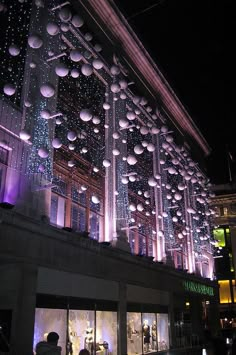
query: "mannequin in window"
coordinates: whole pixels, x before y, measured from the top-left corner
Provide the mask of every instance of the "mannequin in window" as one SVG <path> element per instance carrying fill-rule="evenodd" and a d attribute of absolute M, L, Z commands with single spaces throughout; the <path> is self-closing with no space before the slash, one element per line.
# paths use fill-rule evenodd
<path fill-rule="evenodd" d="M 152 349 L 155 350 L 157 350 L 157 325 L 155 320 L 154 320 L 152 325 L 151 328 L 152 345 Z"/>
<path fill-rule="evenodd" d="M 150 331 L 150 326 L 148 324 L 148 320 L 144 320 L 144 322 L 142 328 L 143 336 L 144 352 L 148 352 L 150 348 L 150 340 L 151 336 Z"/>
<path fill-rule="evenodd" d="M 87 323 L 86 333 L 85 340 L 85 345 L 84 347 L 92 353 L 93 349 L 94 337 L 94 333 L 93 329 L 90 325 L 90 323 L 88 320 Z"/>

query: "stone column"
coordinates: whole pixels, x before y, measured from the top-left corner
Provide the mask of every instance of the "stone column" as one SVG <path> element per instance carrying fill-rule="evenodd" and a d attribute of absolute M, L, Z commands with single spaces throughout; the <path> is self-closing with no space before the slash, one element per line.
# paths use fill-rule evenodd
<path fill-rule="evenodd" d="M 118 315 L 118 355 L 126 355 L 127 353 L 127 288 L 126 284 L 120 282 L 119 287 L 119 294 Z"/>
<path fill-rule="evenodd" d="M 23 264 L 19 266 L 19 274 L 16 291 L 17 293 L 15 308 L 13 312 L 12 326 L 11 343 L 11 350 L 10 355 L 17 355 L 21 354 L 28 355 L 32 355 L 33 351 L 34 322 L 35 318 L 36 297 L 37 279 L 37 267 L 33 265 L 29 264 Z"/>

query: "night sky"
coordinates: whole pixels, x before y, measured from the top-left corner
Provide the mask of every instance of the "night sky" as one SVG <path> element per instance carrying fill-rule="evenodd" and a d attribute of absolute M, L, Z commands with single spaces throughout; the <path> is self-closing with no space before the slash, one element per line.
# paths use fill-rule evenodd
<path fill-rule="evenodd" d="M 208 142 L 212 150 L 211 155 L 206 159 L 208 175 L 212 183 L 229 183 L 229 172 L 227 160 L 227 151 L 230 151 L 232 157 L 236 160 L 236 132 L 235 128 L 236 110 L 232 100 L 235 95 L 235 84 L 234 87 L 236 58 L 233 52 L 235 48 L 235 21 L 233 7 L 233 0 L 142 0 L 114 0 L 152 57 L 155 61 Z M 229 160 L 232 176 L 236 173 L 236 162 Z"/>

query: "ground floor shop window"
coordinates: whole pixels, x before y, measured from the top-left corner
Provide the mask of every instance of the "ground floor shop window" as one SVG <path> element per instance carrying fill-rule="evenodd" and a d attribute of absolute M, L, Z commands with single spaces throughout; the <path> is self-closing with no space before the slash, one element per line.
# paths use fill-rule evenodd
<path fill-rule="evenodd" d="M 52 309 L 38 308 L 37 307 L 35 315 L 34 342 L 34 350 L 37 343 L 46 339 L 48 333 L 54 331 L 58 333 L 60 338 L 58 345 L 62 347 L 62 355 L 78 355 L 80 350 L 85 348 L 89 350 L 91 355 L 117 355 L 117 313 L 109 311 L 79 310 Z"/>
<path fill-rule="evenodd" d="M 141 354 L 145 354 L 153 352 L 165 350 L 169 349 L 169 342 L 168 319 L 168 314 L 145 313 L 141 313 L 129 312 L 127 315 L 127 339 L 128 355 Z"/>

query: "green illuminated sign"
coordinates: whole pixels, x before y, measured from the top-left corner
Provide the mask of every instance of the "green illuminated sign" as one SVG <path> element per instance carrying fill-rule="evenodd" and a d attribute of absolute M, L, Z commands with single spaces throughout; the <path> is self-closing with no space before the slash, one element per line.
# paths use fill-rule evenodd
<path fill-rule="evenodd" d="M 214 296 L 214 291 L 213 287 L 208 286 L 203 284 L 197 283 L 190 281 L 183 281 L 183 285 L 185 290 L 189 292 L 191 292 L 198 293 L 203 295 Z"/>

